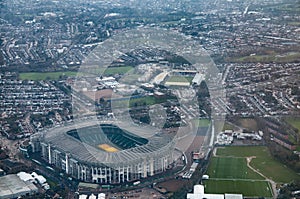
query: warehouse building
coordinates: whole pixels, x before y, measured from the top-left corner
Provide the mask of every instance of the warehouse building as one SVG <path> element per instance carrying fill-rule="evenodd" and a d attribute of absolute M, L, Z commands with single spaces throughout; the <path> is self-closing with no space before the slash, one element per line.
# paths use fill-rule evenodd
<path fill-rule="evenodd" d="M 31 182 L 28 181 L 26 182 L 22 180 L 15 174 L 9 174 L 11 175 L 7 175 L 0 177 L 0 199 L 15 198 L 22 196 L 28 195 L 32 195 L 38 192 L 38 188 Z"/>

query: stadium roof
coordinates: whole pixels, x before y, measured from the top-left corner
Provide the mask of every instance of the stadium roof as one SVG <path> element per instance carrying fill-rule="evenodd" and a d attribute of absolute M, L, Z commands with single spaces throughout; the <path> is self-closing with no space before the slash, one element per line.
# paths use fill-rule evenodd
<path fill-rule="evenodd" d="M 170 149 L 174 147 L 175 143 L 170 135 L 159 133 L 154 129 L 149 128 L 145 128 L 141 131 L 142 127 L 134 126 L 124 123 L 119 122 L 115 123 L 111 121 L 103 121 L 99 122 L 98 120 L 85 120 L 63 126 L 50 129 L 41 132 L 43 135 L 41 142 L 47 143 L 51 146 L 59 150 L 70 154 L 74 159 L 89 163 L 92 163 L 97 165 L 102 164 L 110 164 L 111 166 L 115 164 L 125 163 L 139 161 L 142 159 L 148 158 L 158 154 L 163 151 L 170 153 Z M 144 145 L 135 147 L 128 149 L 112 153 L 108 153 L 88 144 L 81 141 L 67 134 L 67 132 L 74 129 L 78 129 L 104 123 L 109 124 L 113 124 L 132 133 L 141 137 L 148 139 L 148 143 Z"/>

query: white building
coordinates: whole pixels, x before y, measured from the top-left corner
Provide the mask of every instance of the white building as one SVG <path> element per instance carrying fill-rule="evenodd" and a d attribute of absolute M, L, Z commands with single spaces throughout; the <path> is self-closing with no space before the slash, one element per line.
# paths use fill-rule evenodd
<path fill-rule="evenodd" d="M 99 78 L 100 77 L 96 78 L 96 81 L 100 84 L 104 86 L 110 87 L 113 88 L 119 85 L 119 84 L 114 77 L 107 77 Z"/>
<path fill-rule="evenodd" d="M 195 185 L 194 188 L 194 193 L 188 193 L 187 195 L 187 199 L 243 199 L 243 198 L 242 194 L 206 194 L 204 191 L 204 186 L 202 185 Z"/>
<path fill-rule="evenodd" d="M 201 82 L 205 80 L 205 75 L 200 73 L 197 73 L 194 77 L 192 81 L 193 84 L 200 85 L 201 83 Z"/>
<path fill-rule="evenodd" d="M 92 193 L 89 197 L 89 199 L 98 199 L 96 198 L 98 197 L 93 194 Z"/>
<path fill-rule="evenodd" d="M 98 195 L 98 199 L 105 199 L 106 195 L 103 193 L 99 193 Z"/>
<path fill-rule="evenodd" d="M 38 192 L 38 189 L 32 182 L 28 181 L 23 181 L 18 175 L 14 174 L 10 174 L 2 177 L 0 177 L 0 199 L 15 198 L 20 197 L 18 196 L 32 195 Z M 26 178 L 29 178 L 29 176 L 26 176 Z"/>
<path fill-rule="evenodd" d="M 88 197 L 88 195 L 82 194 L 83 195 L 79 195 L 79 199 L 87 199 Z"/>

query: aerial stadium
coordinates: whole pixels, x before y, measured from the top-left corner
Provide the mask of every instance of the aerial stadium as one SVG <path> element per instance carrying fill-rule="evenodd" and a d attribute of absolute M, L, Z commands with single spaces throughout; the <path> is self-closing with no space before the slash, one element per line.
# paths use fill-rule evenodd
<path fill-rule="evenodd" d="M 101 121 L 86 120 L 70 124 L 45 130 L 38 133 L 31 137 L 32 150 L 40 155 L 44 160 L 58 169 L 81 181 L 104 184 L 115 184 L 132 181 L 151 176 L 165 171 L 170 168 L 176 155 L 174 155 L 175 142 L 169 134 L 155 131 L 155 129 L 148 128 L 142 132 L 138 126 L 133 126 L 127 123 L 108 121 Z"/>

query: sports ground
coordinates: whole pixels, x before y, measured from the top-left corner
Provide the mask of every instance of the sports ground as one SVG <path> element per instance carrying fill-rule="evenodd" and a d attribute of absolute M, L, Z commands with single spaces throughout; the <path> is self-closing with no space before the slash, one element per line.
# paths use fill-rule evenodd
<path fill-rule="evenodd" d="M 272 181 L 273 185 L 278 184 L 287 183 L 300 178 L 298 174 L 288 168 L 279 162 L 272 158 L 267 148 L 263 146 L 245 147 L 239 147 L 234 146 L 230 147 L 223 147 L 219 148 L 215 151 L 214 156 L 211 160 L 207 172 L 210 177 L 209 180 L 205 181 L 205 189 L 207 193 L 241 193 L 246 197 L 260 197 L 273 198 L 272 184 L 270 182 Z"/>
<path fill-rule="evenodd" d="M 19 74 L 19 78 L 22 80 L 31 80 L 35 81 L 44 80 L 50 79 L 48 80 L 56 80 L 60 79 L 60 77 L 64 76 L 73 77 L 85 75 L 88 75 L 83 73 L 75 71 L 63 71 L 59 72 L 35 72 L 21 73 Z M 131 66 L 122 66 L 118 67 L 100 68 L 98 68 L 94 69 L 96 70 L 90 71 L 92 74 L 99 74 L 99 75 L 103 74 L 108 76 L 111 75 L 120 74 L 124 74 L 134 68 Z"/>

